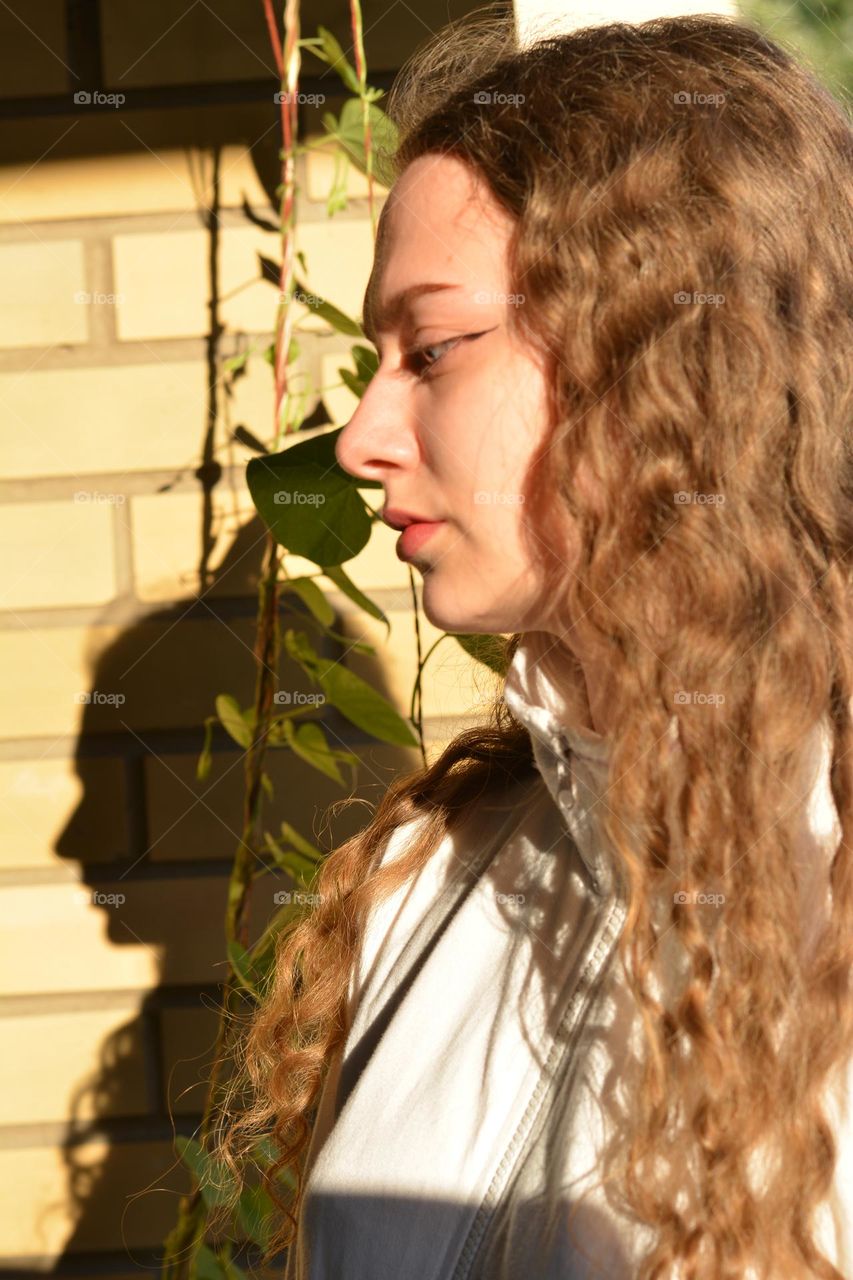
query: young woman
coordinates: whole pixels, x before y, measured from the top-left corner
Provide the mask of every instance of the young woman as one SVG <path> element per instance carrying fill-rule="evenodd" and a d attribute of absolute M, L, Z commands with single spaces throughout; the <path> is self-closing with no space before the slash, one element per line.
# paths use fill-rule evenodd
<path fill-rule="evenodd" d="M 850 586 L 853 539 L 853 130 L 843 110 L 808 69 L 747 25 L 709 15 L 593 27 L 517 49 L 495 23 L 445 30 L 401 75 L 388 106 L 400 129 L 396 182 L 384 206 L 363 321 L 380 354 L 380 367 L 336 447 L 345 470 L 384 485 L 386 521 L 404 530 L 397 552 L 422 572 L 424 613 L 443 630 L 506 636 L 507 673 L 486 726 L 461 733 L 432 765 L 395 781 L 368 826 L 323 863 L 317 907 L 281 945 L 275 982 L 245 1041 L 254 1102 L 222 1136 L 225 1157 L 267 1130 L 303 1168 L 276 1243 L 290 1242 L 287 1280 L 581 1280 L 789 1280 L 853 1278 L 853 1005 L 853 623 Z"/>

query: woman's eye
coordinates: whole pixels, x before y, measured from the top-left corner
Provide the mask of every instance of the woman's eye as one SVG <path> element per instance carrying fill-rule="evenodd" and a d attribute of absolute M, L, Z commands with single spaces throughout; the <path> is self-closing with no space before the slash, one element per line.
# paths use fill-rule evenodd
<path fill-rule="evenodd" d="M 427 344 L 406 353 L 406 358 L 418 377 L 422 376 L 439 361 L 450 347 L 461 340 L 461 338 L 452 338 L 439 343 Z"/>

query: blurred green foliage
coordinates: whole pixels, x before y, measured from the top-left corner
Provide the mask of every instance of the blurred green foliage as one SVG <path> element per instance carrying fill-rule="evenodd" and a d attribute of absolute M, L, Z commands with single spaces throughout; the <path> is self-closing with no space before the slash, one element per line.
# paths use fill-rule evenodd
<path fill-rule="evenodd" d="M 844 103 L 849 114 L 853 117 L 853 0 L 789 0 L 739 0 L 739 8 L 743 16 L 768 36 L 808 65 L 816 76 Z"/>

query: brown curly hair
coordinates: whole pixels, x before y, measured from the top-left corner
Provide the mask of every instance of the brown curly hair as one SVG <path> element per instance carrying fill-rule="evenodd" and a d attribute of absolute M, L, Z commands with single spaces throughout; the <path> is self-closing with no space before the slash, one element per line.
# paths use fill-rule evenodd
<path fill-rule="evenodd" d="M 853 1057 L 853 770 L 851 556 L 853 544 L 853 258 L 853 131 L 847 112 L 803 61 L 740 20 L 702 15 L 600 25 L 518 46 L 505 20 L 491 16 L 447 26 L 405 65 L 387 108 L 399 131 L 395 173 L 427 153 L 452 154 L 470 165 L 516 222 L 509 252 L 514 289 L 526 299 L 510 320 L 547 357 L 554 422 L 524 482 L 526 534 L 573 642 L 556 639 L 549 656 L 554 678 L 577 700 L 583 677 L 572 650 L 613 671 L 611 759 L 602 828 L 624 875 L 629 906 L 618 950 L 646 1036 L 639 1090 L 604 1164 L 627 1212 L 656 1231 L 638 1280 L 740 1280 L 749 1266 L 760 1280 L 845 1279 L 814 1241 L 816 1210 L 828 1196 L 838 1151 L 822 1098 Z M 214 1149 L 235 1170 L 259 1134 L 274 1133 L 286 1163 L 298 1171 L 329 1062 L 346 1040 L 352 980 L 368 913 L 423 868 L 445 833 L 510 784 L 535 779 L 529 736 L 502 701 L 500 685 L 485 726 L 460 733 L 434 762 L 396 779 L 365 829 L 327 856 L 315 881 L 319 903 L 280 940 L 274 977 L 241 1042 L 241 1065 Z M 804 802 L 802 746 L 825 726 L 840 838 L 825 866 L 797 864 Z M 294 1239 L 303 1178 L 287 1200 L 269 1183 L 283 1217 L 267 1256 Z M 802 873 L 825 878 L 825 916 L 804 921 Z M 376 867 L 392 831 L 416 817 L 422 821 L 404 856 Z M 672 884 L 726 890 L 723 912 L 681 899 Z M 570 569 L 553 534 L 555 509 L 570 517 L 578 546 Z M 678 947 L 683 980 L 665 989 L 660 939 Z M 754 1185 L 749 1162 L 762 1149 L 774 1157 L 764 1184 Z M 683 767 L 672 767 L 666 729 L 675 714 Z M 687 1204 L 671 1174 L 690 1166 Z M 508 663 L 522 636 L 505 639 Z"/>

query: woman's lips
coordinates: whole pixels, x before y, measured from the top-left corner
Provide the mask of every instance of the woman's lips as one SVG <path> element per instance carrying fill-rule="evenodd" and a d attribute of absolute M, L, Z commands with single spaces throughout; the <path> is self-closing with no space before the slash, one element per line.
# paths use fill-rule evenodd
<path fill-rule="evenodd" d="M 428 522 L 416 522 L 408 525 L 395 544 L 395 548 L 398 558 L 405 561 L 413 557 L 424 543 L 433 533 L 437 529 L 443 525 L 446 521 L 430 521 Z"/>

